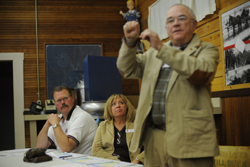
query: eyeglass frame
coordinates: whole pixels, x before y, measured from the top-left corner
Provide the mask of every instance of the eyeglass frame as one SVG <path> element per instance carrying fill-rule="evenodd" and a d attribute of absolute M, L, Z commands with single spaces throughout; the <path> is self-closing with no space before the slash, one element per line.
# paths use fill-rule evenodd
<path fill-rule="evenodd" d="M 185 15 L 181 15 L 175 18 L 171 17 L 170 17 L 166 19 L 166 26 L 170 26 L 174 24 L 174 23 L 176 19 L 178 23 L 183 23 L 187 21 L 188 19 L 195 20 L 194 18 L 190 18 Z M 170 20 L 174 22 L 169 23 L 169 20 L 171 19 L 173 20 Z"/>
<path fill-rule="evenodd" d="M 56 101 L 54 102 L 57 104 L 63 103 L 61 102 L 64 101 L 64 102 L 68 100 L 71 96 L 66 96 L 63 98 L 59 99 Z"/>

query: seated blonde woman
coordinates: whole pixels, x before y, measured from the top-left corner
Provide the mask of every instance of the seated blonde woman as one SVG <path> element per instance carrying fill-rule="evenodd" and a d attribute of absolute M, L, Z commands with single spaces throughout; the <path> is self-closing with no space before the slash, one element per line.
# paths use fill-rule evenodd
<path fill-rule="evenodd" d="M 105 120 L 100 123 L 96 133 L 92 147 L 92 156 L 104 158 L 129 162 L 138 164 L 143 163 L 144 159 L 144 150 L 142 154 L 139 148 L 136 153 L 130 153 L 129 148 L 134 131 L 134 125 L 135 113 L 136 115 L 135 109 L 127 98 L 123 95 L 118 94 L 114 94 L 109 97 L 106 103 L 104 111 L 104 116 Z"/>

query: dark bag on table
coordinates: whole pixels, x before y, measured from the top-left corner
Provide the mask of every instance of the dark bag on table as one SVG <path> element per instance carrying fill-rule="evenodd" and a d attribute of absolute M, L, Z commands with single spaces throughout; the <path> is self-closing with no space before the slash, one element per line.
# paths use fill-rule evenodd
<path fill-rule="evenodd" d="M 46 153 L 47 148 L 33 148 L 27 151 L 26 152 L 23 159 L 24 162 L 35 162 L 35 163 L 48 161 L 52 160 L 52 157 L 47 155 L 46 155 L 45 151 Z"/>

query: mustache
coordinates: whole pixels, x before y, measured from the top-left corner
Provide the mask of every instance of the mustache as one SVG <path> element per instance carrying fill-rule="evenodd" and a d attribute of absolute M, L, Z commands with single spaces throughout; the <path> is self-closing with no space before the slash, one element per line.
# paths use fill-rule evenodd
<path fill-rule="evenodd" d="M 61 109 L 64 107 L 70 107 L 64 103 L 63 103 L 61 107 Z"/>

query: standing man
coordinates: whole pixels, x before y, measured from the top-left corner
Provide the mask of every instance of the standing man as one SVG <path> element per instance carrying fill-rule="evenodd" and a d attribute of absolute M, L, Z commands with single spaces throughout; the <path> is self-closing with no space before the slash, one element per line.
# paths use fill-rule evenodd
<path fill-rule="evenodd" d="M 97 128 L 97 124 L 91 115 L 74 104 L 74 98 L 69 88 L 65 86 L 59 86 L 54 89 L 53 94 L 54 99 L 56 108 L 62 113 L 58 116 L 57 114 L 50 114 L 47 118 L 47 120 L 39 134 L 37 138 L 37 148 L 47 148 L 52 145 L 56 145 L 57 149 L 63 152 L 67 152 L 80 153 L 84 154 L 91 155 L 91 151 L 92 145 L 95 135 Z"/>
<path fill-rule="evenodd" d="M 136 78 L 142 80 L 141 88 L 135 123 L 135 130 L 130 149 L 133 153 L 144 144 L 145 154 L 145 167 L 161 166 L 172 167 L 213 167 L 213 157 L 219 154 L 219 152 L 213 115 L 213 108 L 211 102 L 211 82 L 215 75 L 219 59 L 219 54 L 217 48 L 213 45 L 206 42 L 202 42 L 194 32 L 197 25 L 196 19 L 191 9 L 184 5 L 180 4 L 176 4 L 169 9 L 166 18 L 166 27 L 170 40 L 166 43 L 162 44 L 157 34 L 148 29 L 142 32 L 140 36 L 143 40 L 148 40 L 151 46 L 149 50 L 143 54 L 136 55 L 136 50 L 137 40 L 139 33 L 139 26 L 137 22 L 127 22 L 123 27 L 125 36 L 118 55 L 117 66 L 121 73 L 126 78 Z"/>

